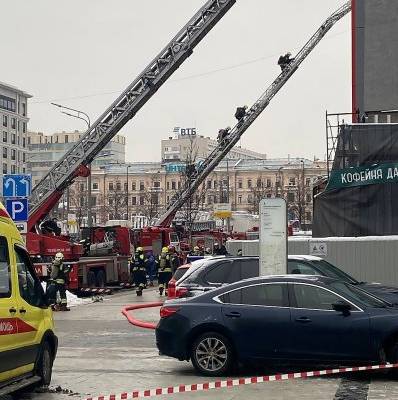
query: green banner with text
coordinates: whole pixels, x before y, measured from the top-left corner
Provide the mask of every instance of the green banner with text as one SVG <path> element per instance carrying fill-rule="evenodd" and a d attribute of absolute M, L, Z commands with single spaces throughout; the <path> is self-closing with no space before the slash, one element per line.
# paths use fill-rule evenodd
<path fill-rule="evenodd" d="M 384 164 L 374 164 L 369 166 L 357 167 L 353 167 L 336 171 L 332 171 L 327 186 L 326 191 L 343 188 L 367 185 L 390 183 L 398 183 L 398 163 L 388 163 Z"/>

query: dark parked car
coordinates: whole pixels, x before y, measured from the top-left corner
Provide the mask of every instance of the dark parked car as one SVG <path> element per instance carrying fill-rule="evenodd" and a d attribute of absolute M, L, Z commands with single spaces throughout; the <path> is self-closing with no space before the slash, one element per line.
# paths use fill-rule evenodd
<path fill-rule="evenodd" d="M 211 376 L 226 374 L 236 362 L 260 362 L 265 364 L 336 365 L 341 363 L 347 365 L 374 362 L 398 362 L 398 309 L 353 285 L 328 277 L 283 275 L 270 277 L 253 278 L 210 291 L 192 298 L 167 301 L 160 310 L 161 318 L 156 329 L 156 341 L 160 353 L 181 360 L 189 360 L 200 373 Z"/>
<path fill-rule="evenodd" d="M 197 261 L 195 263 L 181 279 L 176 282 L 176 288 L 181 297 L 189 297 L 194 296 L 216 287 L 220 287 L 223 284 L 236 282 L 241 279 L 259 276 L 259 258 L 255 256 L 253 257 L 215 257 Z M 360 282 L 330 263 L 318 257 L 305 255 L 288 255 L 288 274 L 297 274 L 325 276 L 342 280 L 342 281 L 353 284 L 386 301 L 398 306 L 398 288 L 372 283 Z"/>

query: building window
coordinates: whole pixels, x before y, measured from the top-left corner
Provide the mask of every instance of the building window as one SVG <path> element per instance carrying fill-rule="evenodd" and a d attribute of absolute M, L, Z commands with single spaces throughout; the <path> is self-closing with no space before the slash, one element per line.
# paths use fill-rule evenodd
<path fill-rule="evenodd" d="M 167 190 L 170 190 L 170 183 L 171 182 L 167 181 L 166 186 Z"/>
<path fill-rule="evenodd" d="M 8 149 L 7 147 L 3 147 L 3 158 L 7 159 L 8 157 Z"/>
<path fill-rule="evenodd" d="M 8 168 L 7 163 L 3 163 L 3 174 L 7 174 L 8 172 Z"/>
<path fill-rule="evenodd" d="M 11 118 L 11 127 L 12 129 L 16 129 L 16 120 L 15 118 Z"/>
<path fill-rule="evenodd" d="M 252 180 L 250 179 L 248 179 L 247 184 L 247 186 L 249 189 L 252 188 Z"/>
<path fill-rule="evenodd" d="M 127 193 L 128 189 L 128 184 L 126 181 L 124 184 L 124 189 Z"/>
<path fill-rule="evenodd" d="M 67 134 L 66 136 L 65 134 L 65 143 L 68 143 L 68 139 L 69 139 Z M 25 123 L 24 124 L 25 126 Z M 25 127 L 24 126 L 24 128 L 25 128 Z M 25 131 L 24 130 L 24 132 L 25 132 Z"/>
<path fill-rule="evenodd" d="M 109 182 L 108 187 L 109 190 L 113 190 L 114 189 L 113 182 Z"/>
<path fill-rule="evenodd" d="M 91 197 L 91 206 L 96 206 L 97 204 L 97 197 L 93 196 L 95 197 Z"/>
<path fill-rule="evenodd" d="M 289 192 L 287 195 L 287 200 L 290 204 L 291 203 L 295 201 L 295 194 L 293 192 Z"/>
<path fill-rule="evenodd" d="M 132 197 L 132 202 L 131 203 L 132 205 L 136 205 L 137 203 L 137 199 L 134 195 L 134 197 Z"/>
<path fill-rule="evenodd" d="M 172 190 L 175 190 L 176 188 L 176 182 L 174 181 L 172 181 L 171 186 Z"/>
<path fill-rule="evenodd" d="M 296 178 L 294 177 L 289 177 L 289 186 L 295 186 L 296 184 Z"/>
<path fill-rule="evenodd" d="M 132 182 L 132 190 L 135 191 L 136 191 L 136 182 Z"/>
<path fill-rule="evenodd" d="M 144 205 L 145 201 L 145 200 L 144 196 L 140 196 L 139 199 L 139 201 L 140 205 Z"/>
<path fill-rule="evenodd" d="M 154 184 L 154 188 L 160 188 L 160 182 L 159 181 L 155 181 Z"/>
<path fill-rule="evenodd" d="M 243 188 L 243 184 L 242 180 L 239 180 L 238 183 L 238 188 L 241 189 Z"/>
<path fill-rule="evenodd" d="M 265 197 L 270 198 L 273 196 L 270 194 L 271 193 L 267 194 L 267 196 Z"/>
<path fill-rule="evenodd" d="M 211 189 L 211 184 L 212 184 L 211 180 L 208 180 L 207 183 L 207 189 Z"/>
<path fill-rule="evenodd" d="M 16 107 L 15 104 L 15 99 L 0 95 L 0 108 L 10 111 L 15 112 Z"/>
<path fill-rule="evenodd" d="M 310 187 L 311 182 L 311 178 L 306 178 L 305 182 L 305 186 L 308 187 Z"/>
<path fill-rule="evenodd" d="M 23 126 L 22 131 L 24 133 L 26 133 L 26 123 L 24 122 L 23 121 L 22 128 Z M 67 136 L 66 134 L 66 138 L 67 140 Z M 67 141 L 64 142 L 67 143 Z"/>
<path fill-rule="evenodd" d="M 113 200 L 114 199 L 110 198 L 108 200 L 108 205 L 111 206 L 114 204 Z"/>
<path fill-rule="evenodd" d="M 309 203 L 312 201 L 312 195 L 308 193 L 306 195 L 306 202 Z"/>
<path fill-rule="evenodd" d="M 218 188 L 218 181 L 216 180 L 214 180 L 213 184 L 213 188 L 216 189 Z"/>
<path fill-rule="evenodd" d="M 117 182 L 116 185 L 116 189 L 117 191 L 121 191 L 121 182 Z"/>
<path fill-rule="evenodd" d="M 3 126 L 6 127 L 8 126 L 8 117 L 5 115 L 3 115 Z"/>
<path fill-rule="evenodd" d="M 26 104 L 24 103 L 22 103 L 22 115 L 25 116 L 26 116 Z"/>
<path fill-rule="evenodd" d="M 15 174 L 16 172 L 16 166 L 15 165 L 11 165 L 11 174 Z"/>
<path fill-rule="evenodd" d="M 252 204 L 253 202 L 253 197 L 250 193 L 248 196 L 248 204 Z"/>
<path fill-rule="evenodd" d="M 139 190 L 142 191 L 146 190 L 145 189 L 145 185 L 143 181 L 140 181 L 140 186 Z"/>
<path fill-rule="evenodd" d="M 306 211 L 305 216 L 306 221 L 310 221 L 312 220 L 312 216 L 311 212 L 307 212 Z"/>
<path fill-rule="evenodd" d="M 26 160 L 26 153 L 23 152 L 22 155 L 22 160 L 25 164 Z"/>
<path fill-rule="evenodd" d="M 257 188 L 261 188 L 262 187 L 262 183 L 261 178 L 258 178 L 256 182 L 256 184 Z"/>
<path fill-rule="evenodd" d="M 85 188 L 84 185 L 84 183 L 81 183 L 80 186 L 80 191 L 83 192 Z"/>
<path fill-rule="evenodd" d="M 6 143 L 8 142 L 8 133 L 5 131 L 3 131 L 3 142 Z"/>
<path fill-rule="evenodd" d="M 94 182 L 92 186 L 93 191 L 94 190 L 98 190 L 99 188 L 98 182 Z"/>
<path fill-rule="evenodd" d="M 269 177 L 266 181 L 266 187 L 269 188 L 272 186 L 271 178 L 270 180 Z"/>
<path fill-rule="evenodd" d="M 212 204 L 213 202 L 213 197 L 212 196 L 208 196 L 207 198 L 207 202 L 208 204 Z"/>
<path fill-rule="evenodd" d="M 15 161 L 16 159 L 16 151 L 15 149 L 11 149 L 11 160 Z"/>
<path fill-rule="evenodd" d="M 16 144 L 16 135 L 17 134 L 13 133 L 11 135 L 11 142 L 12 144 Z"/>
<path fill-rule="evenodd" d="M 181 189 L 181 181 L 178 181 L 178 189 Z"/>
<path fill-rule="evenodd" d="M 242 196 L 240 196 L 242 195 L 238 196 L 238 204 L 242 204 Z"/>

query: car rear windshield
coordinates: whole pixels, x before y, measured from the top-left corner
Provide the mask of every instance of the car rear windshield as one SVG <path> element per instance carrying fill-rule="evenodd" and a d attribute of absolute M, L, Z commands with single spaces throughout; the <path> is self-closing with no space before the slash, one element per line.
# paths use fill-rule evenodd
<path fill-rule="evenodd" d="M 358 281 L 338 268 L 328 262 L 324 260 L 314 260 L 310 262 L 322 273 L 322 275 L 337 279 L 353 284 L 358 284 Z"/>
<path fill-rule="evenodd" d="M 190 268 L 178 268 L 175 272 L 173 278 L 174 278 L 176 282 L 177 281 L 183 277 L 188 270 Z"/>
<path fill-rule="evenodd" d="M 11 296 L 11 289 L 10 268 L 8 248 L 7 241 L 5 237 L 0 236 L 0 298 L 7 298 Z"/>
<path fill-rule="evenodd" d="M 180 279 L 178 283 L 182 283 L 182 282 L 186 283 L 195 282 L 195 279 L 198 273 L 198 272 L 201 268 L 206 262 L 206 260 L 204 259 L 199 259 L 201 260 L 196 260 L 191 263 L 191 267 L 186 272 Z"/>
<path fill-rule="evenodd" d="M 371 308 L 385 308 L 389 306 L 389 304 L 378 298 L 373 296 L 362 290 L 350 284 L 343 282 L 334 282 L 330 284 L 330 287 L 347 299 L 351 301 L 356 304 Z"/>

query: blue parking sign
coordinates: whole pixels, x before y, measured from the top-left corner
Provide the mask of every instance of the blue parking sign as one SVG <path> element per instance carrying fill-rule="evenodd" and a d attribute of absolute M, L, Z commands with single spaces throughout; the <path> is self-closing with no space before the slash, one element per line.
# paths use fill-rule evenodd
<path fill-rule="evenodd" d="M 26 199 L 20 198 L 22 199 L 6 199 L 6 207 L 7 211 L 11 217 L 15 222 L 27 221 L 28 219 L 28 199 L 24 198 Z"/>

